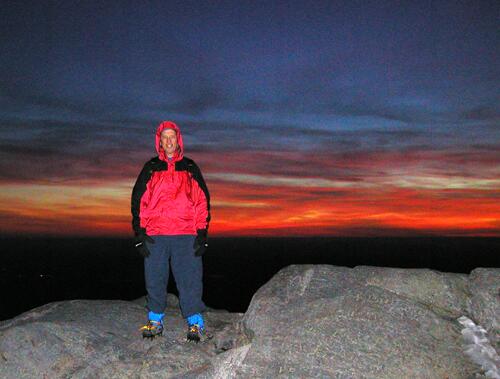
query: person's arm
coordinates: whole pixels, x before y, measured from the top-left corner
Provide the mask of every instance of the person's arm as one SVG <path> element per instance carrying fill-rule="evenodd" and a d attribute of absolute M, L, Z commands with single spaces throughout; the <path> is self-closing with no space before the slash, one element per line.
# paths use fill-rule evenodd
<path fill-rule="evenodd" d="M 199 230 L 203 229 L 208 230 L 208 226 L 210 219 L 210 198 L 208 189 L 200 170 L 198 166 L 193 162 L 188 165 L 190 171 L 192 175 L 193 182 L 192 189 L 192 199 L 194 203 L 195 211 L 195 221 L 196 229 Z"/>
<path fill-rule="evenodd" d="M 210 201 L 209 192 L 200 170 L 196 164 L 193 162 L 188 165 L 193 180 L 192 187 L 192 199 L 194 203 L 195 211 L 195 223 L 197 234 L 193 247 L 195 251 L 195 256 L 200 256 L 204 254 L 208 246 L 207 242 L 208 234 L 208 226 L 210 219 Z"/>
<path fill-rule="evenodd" d="M 147 183 L 151 177 L 152 170 L 148 161 L 144 166 L 139 175 L 133 188 L 131 199 L 132 227 L 136 236 L 143 231 L 140 225 L 140 209 L 141 199 L 145 192 Z"/>

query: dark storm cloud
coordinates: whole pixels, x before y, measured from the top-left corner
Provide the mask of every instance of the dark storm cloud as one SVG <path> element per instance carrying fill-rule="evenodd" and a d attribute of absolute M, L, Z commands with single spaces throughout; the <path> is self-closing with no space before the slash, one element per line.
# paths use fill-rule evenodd
<path fill-rule="evenodd" d="M 229 99 L 223 95 L 221 90 L 205 82 L 205 85 L 201 85 L 197 88 L 190 92 L 183 91 L 176 94 L 176 100 L 153 107 L 154 110 L 167 114 L 170 113 L 177 113 L 191 115 L 198 115 L 203 112 L 214 108 L 227 107 L 230 103 Z"/>
<path fill-rule="evenodd" d="M 31 146 L 34 148 L 43 147 L 49 147 L 60 153 L 66 152 L 76 152 L 79 150 L 91 149 L 95 147 L 104 149 L 109 148 L 109 144 L 115 141 L 118 144 L 127 148 L 132 147 L 138 143 L 136 139 L 143 131 L 139 128 L 127 127 L 125 134 L 123 126 L 118 123 L 114 124 L 108 123 L 67 121 L 55 119 L 29 120 L 16 119 L 18 120 L 4 120 L 0 121 L 0 132 L 5 141 L 10 141 L 15 144 L 21 142 L 27 146 Z"/>
<path fill-rule="evenodd" d="M 125 133 L 120 125 L 109 125 L 42 120 L 44 121 L 20 121 L 2 122 L 0 129 L 2 140 L 0 154 L 0 177 L 3 182 L 38 182 L 90 180 L 118 180 L 135 176 L 145 160 L 144 151 L 150 150 L 148 144 L 143 143 L 143 131 L 131 129 Z"/>
<path fill-rule="evenodd" d="M 274 128 L 268 128 L 257 125 L 237 125 L 221 124 L 206 126 L 215 139 L 207 144 L 196 144 L 190 149 L 211 172 L 227 172 L 294 177 L 312 177 L 361 182 L 374 176 L 381 177 L 388 174 L 394 169 L 407 167 L 408 174 L 421 174 L 423 170 L 445 177 L 475 177 L 488 178 L 496 174 L 494 168 L 498 163 L 498 157 L 496 153 L 500 148 L 493 138 L 490 142 L 491 132 L 482 127 L 470 128 L 464 125 L 450 128 L 418 128 L 395 130 L 368 128 L 353 130 L 330 130 L 302 129 L 284 125 Z M 202 139 L 206 129 L 192 130 L 188 128 L 191 132 L 192 140 Z M 470 141 L 485 142 L 471 145 Z M 212 159 L 221 155 L 224 159 Z"/>
<path fill-rule="evenodd" d="M 479 106 L 462 113 L 460 116 L 465 120 L 493 121 L 500 122 L 500 106 L 495 107 L 491 106 L 485 106 Z M 500 127 L 497 123 L 496 125 L 498 127 Z"/>
<path fill-rule="evenodd" d="M 191 137 L 191 151 L 202 152 L 226 152 L 242 150 L 283 152 L 290 151 L 298 151 L 306 154 L 311 151 L 333 151 L 337 152 L 395 150 L 406 151 L 414 149 L 422 150 L 439 149 L 447 148 L 450 142 L 456 147 L 469 146 L 471 140 L 461 135 L 475 136 L 478 143 L 481 139 L 487 147 L 487 129 L 481 126 L 469 130 L 469 126 L 455 126 L 451 128 L 437 128 L 424 126 L 418 127 L 378 127 L 369 123 L 365 126 L 357 126 L 353 129 L 321 126 L 322 128 L 293 126 L 284 124 L 272 125 L 260 125 L 248 123 L 203 123 L 196 125 L 187 121 L 185 130 Z"/>
<path fill-rule="evenodd" d="M 486 167 L 499 162 L 495 156 L 496 146 L 487 143 L 477 144 L 471 148 L 465 141 L 462 145 L 454 139 L 450 148 L 449 139 L 457 130 L 397 129 L 393 130 L 372 128 L 344 130 L 304 128 L 282 124 L 271 127 L 252 123 L 199 122 L 188 121 L 179 123 L 185 136 L 187 154 L 212 171 L 230 171 L 269 175 L 306 177 L 310 176 L 355 181 L 373 173 L 371 166 L 349 167 L 346 163 L 362 162 L 392 153 L 400 155 L 400 163 L 410 159 L 412 151 L 418 154 L 428 151 L 451 151 L 435 164 L 442 172 L 442 165 L 445 161 L 451 174 L 474 175 L 475 165 L 480 164 Z M 89 179 L 108 180 L 134 178 L 143 162 L 155 154 L 153 144 L 157 122 L 141 118 L 124 119 L 120 121 L 82 122 L 51 120 L 17 120 L 3 121 L 0 127 L 2 141 L 0 173 L 3 181 L 14 180 L 44 181 Z M 241 157 L 231 162 L 212 158 L 231 153 Z M 72 168 L 61 171 L 60 166 Z"/>
<path fill-rule="evenodd" d="M 20 86 L 10 83 L 6 80 L 0 81 L 0 99 L 4 111 L 13 111 L 17 110 L 24 111 L 36 107 L 42 110 L 59 113 L 69 111 L 75 114 L 81 114 L 89 116 L 102 113 L 106 109 L 106 105 L 101 103 L 90 101 L 72 99 L 67 97 L 62 97 L 52 96 L 41 90 L 37 90 L 30 86 Z"/>
<path fill-rule="evenodd" d="M 347 130 L 319 129 L 312 127 L 304 127 L 281 124 L 272 125 L 247 122 L 242 121 L 241 123 L 225 122 L 204 122 L 200 123 L 184 122 L 183 132 L 190 135 L 197 151 L 207 150 L 228 151 L 248 150 L 263 151 L 290 151 L 299 150 L 306 151 L 329 142 L 333 144 L 329 147 L 348 147 L 353 148 L 353 142 L 360 136 L 366 135 L 368 139 L 374 136 L 386 136 L 390 137 L 397 136 L 404 137 L 420 135 L 422 133 L 412 130 L 395 130 L 395 131 L 363 129 L 351 131 Z"/>

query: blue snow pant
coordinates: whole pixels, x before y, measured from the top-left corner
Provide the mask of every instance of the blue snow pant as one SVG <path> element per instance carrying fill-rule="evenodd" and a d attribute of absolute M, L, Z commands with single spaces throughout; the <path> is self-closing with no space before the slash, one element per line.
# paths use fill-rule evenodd
<path fill-rule="evenodd" d="M 201 256 L 195 256 L 193 247 L 195 236 L 191 235 L 177 235 L 171 236 L 158 235 L 151 236 L 155 242 L 154 244 L 146 242 L 150 253 L 149 257 L 144 259 L 145 277 L 146 288 L 148 296 L 147 306 L 150 311 L 160 314 L 165 312 L 166 304 L 167 287 L 169 276 L 169 263 L 171 266 L 172 270 L 179 294 L 180 307 L 183 317 L 187 317 L 193 314 L 201 312 L 205 310 L 205 305 L 202 300 L 203 287 L 202 282 L 203 269 Z"/>

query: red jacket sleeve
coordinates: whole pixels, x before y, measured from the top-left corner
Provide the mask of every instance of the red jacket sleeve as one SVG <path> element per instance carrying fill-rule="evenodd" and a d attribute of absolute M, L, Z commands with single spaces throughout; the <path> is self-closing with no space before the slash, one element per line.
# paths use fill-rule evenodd
<path fill-rule="evenodd" d="M 197 230 L 202 229 L 208 229 L 208 218 L 209 220 L 208 202 L 206 196 L 204 192 L 200 187 L 196 180 L 193 180 L 192 194 L 192 198 L 194 203 L 195 211 L 195 224 Z"/>
<path fill-rule="evenodd" d="M 202 229 L 208 229 L 210 218 L 210 197 L 209 192 L 200 170 L 196 164 L 193 161 L 190 165 L 190 171 L 192 175 L 192 199 L 194 204 L 195 210 L 195 225 L 197 230 Z"/>

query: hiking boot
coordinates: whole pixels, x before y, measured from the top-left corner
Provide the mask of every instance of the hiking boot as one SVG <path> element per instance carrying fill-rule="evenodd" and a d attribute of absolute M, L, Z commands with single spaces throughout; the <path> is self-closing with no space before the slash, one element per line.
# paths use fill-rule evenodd
<path fill-rule="evenodd" d="M 148 338 L 153 339 L 157 336 L 161 336 L 163 332 L 163 325 L 162 323 L 157 321 L 150 320 L 139 330 L 142 330 L 142 334 L 143 338 Z"/>
<path fill-rule="evenodd" d="M 187 339 L 188 341 L 198 343 L 204 336 L 204 330 L 197 325 L 196 323 L 188 328 Z"/>
<path fill-rule="evenodd" d="M 198 343 L 202 339 L 204 339 L 204 321 L 202 315 L 199 313 L 187 317 L 188 329 L 187 340 Z"/>

